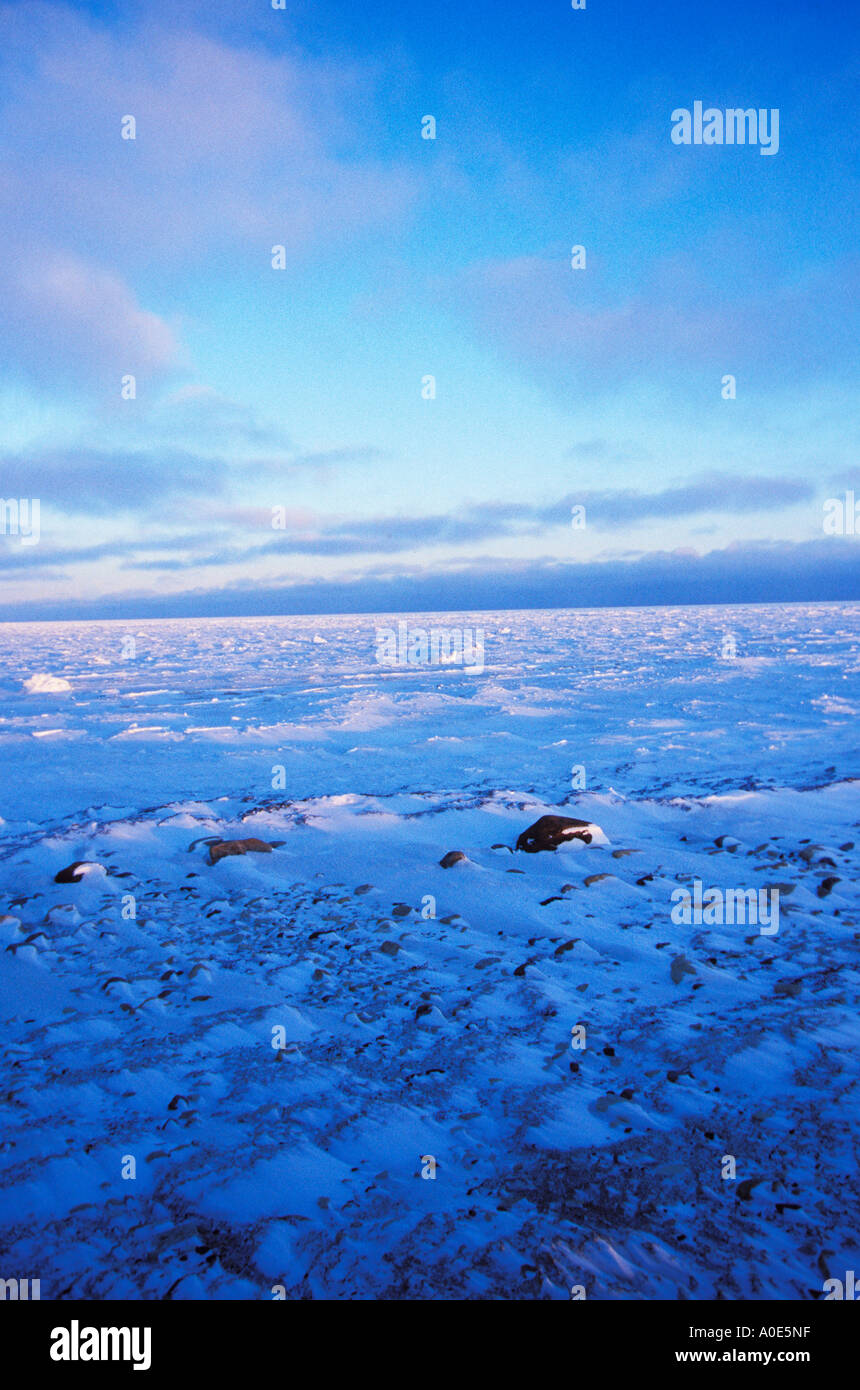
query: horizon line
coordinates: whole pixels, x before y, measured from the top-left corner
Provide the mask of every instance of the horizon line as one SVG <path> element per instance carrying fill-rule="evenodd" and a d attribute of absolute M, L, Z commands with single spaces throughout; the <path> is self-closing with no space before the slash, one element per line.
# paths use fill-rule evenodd
<path fill-rule="evenodd" d="M 557 605 L 533 604 L 520 607 L 505 607 L 415 608 L 392 610 L 374 609 L 326 612 L 256 613 L 252 612 L 148 615 L 98 616 L 55 618 L 24 617 L 0 619 L 0 628 L 17 624 L 76 623 L 107 623 L 201 621 L 238 621 L 277 620 L 299 618 L 319 619 L 368 617 L 401 618 L 417 615 L 446 615 L 492 613 L 565 612 L 655 610 L 686 608 L 722 608 L 741 609 L 751 607 L 807 607 L 839 605 L 845 607 L 860 604 L 860 595 L 856 598 L 809 599 L 781 599 L 714 600 L 709 602 L 679 601 L 668 603 L 631 603 L 627 604 L 595 603 L 576 605 Z"/>

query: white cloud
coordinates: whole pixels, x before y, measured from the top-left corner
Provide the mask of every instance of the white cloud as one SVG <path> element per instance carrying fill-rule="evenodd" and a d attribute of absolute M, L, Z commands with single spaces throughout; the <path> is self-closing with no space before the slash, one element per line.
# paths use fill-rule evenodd
<path fill-rule="evenodd" d="M 135 15 L 115 32 L 104 31 L 70 8 L 28 3 L 0 8 L 0 83 L 7 97 L 0 107 L 0 183 L 9 193 L 0 228 L 6 242 L 20 243 L 28 227 L 43 223 L 46 206 L 65 243 L 86 254 L 107 245 L 122 266 L 172 262 L 241 242 L 262 256 L 274 242 L 295 249 L 341 239 L 356 228 L 387 225 L 404 211 L 414 192 L 414 179 L 403 165 L 387 164 L 368 156 L 374 99 L 371 81 L 355 69 L 307 57 L 288 47 L 280 54 L 234 46 L 197 32 L 174 32 L 166 25 L 183 21 L 182 14 L 152 23 Z M 121 119 L 135 116 L 136 140 L 121 139 Z"/>
<path fill-rule="evenodd" d="M 179 362 L 179 346 L 173 328 L 160 317 L 142 307 L 120 275 L 66 251 L 48 249 L 18 256 L 10 262 L 0 263 L 0 292 L 4 305 L 4 355 L 8 365 L 23 366 L 43 380 L 105 376 L 105 386 L 118 395 L 121 375 L 128 372 L 143 377 L 168 370 Z"/>

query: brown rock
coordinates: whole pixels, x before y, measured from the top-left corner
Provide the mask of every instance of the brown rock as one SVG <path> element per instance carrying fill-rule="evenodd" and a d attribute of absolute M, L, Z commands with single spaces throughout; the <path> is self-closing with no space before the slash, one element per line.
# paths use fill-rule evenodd
<path fill-rule="evenodd" d="M 466 861 L 467 857 L 462 851 L 448 851 L 439 862 L 440 866 L 446 869 L 453 867 L 457 863 Z"/>
<path fill-rule="evenodd" d="M 248 852 L 272 853 L 272 848 L 268 843 L 256 838 L 252 838 L 223 841 L 210 845 L 210 864 L 214 864 L 224 857 L 239 855 L 243 855 Z"/>

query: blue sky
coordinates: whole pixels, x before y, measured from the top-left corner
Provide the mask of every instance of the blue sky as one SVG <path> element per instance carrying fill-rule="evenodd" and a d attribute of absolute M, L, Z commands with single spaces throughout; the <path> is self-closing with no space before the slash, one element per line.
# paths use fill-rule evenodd
<path fill-rule="evenodd" d="M 469 607 L 856 597 L 856 537 L 823 534 L 823 501 L 856 486 L 857 125 L 857 20 L 847 3 L 612 4 L 589 0 L 583 12 L 558 3 L 432 7 L 242 0 L 166 3 L 0 5 L 0 297 L 5 325 L 0 346 L 0 496 L 41 501 L 39 544 L 0 534 L 1 611 L 6 618 L 433 609 Z M 779 109 L 779 148 L 672 144 L 672 111 L 706 106 Z M 586 247 L 586 268 L 571 268 L 571 246 Z M 125 373 L 136 376 L 136 398 L 120 397 Z M 121 139 L 121 119 L 134 115 L 136 139 Z M 585 528 L 570 527 L 572 505 L 585 506 Z M 436 118 L 436 140 L 420 138 L 426 114 Z M 272 269 L 272 246 L 285 246 L 285 269 Z M 723 399 L 725 375 L 736 377 L 736 399 Z M 436 398 L 422 398 L 422 379 L 433 374 Z"/>

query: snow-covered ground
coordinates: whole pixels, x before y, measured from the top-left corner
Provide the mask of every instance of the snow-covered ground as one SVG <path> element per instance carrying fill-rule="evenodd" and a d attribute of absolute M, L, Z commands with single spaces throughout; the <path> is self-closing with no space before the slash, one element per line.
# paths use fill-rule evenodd
<path fill-rule="evenodd" d="M 0 1103 L 0 1277 L 41 1278 L 42 1297 L 145 1298 L 399 1297 L 590 1298 L 821 1298 L 824 1280 L 858 1267 L 858 817 L 859 606 L 835 605 L 415 615 L 409 626 L 482 629 L 483 667 L 378 664 L 377 630 L 397 623 L 382 616 L 0 626 L 0 1016 L 4 1038 Z M 759 924 L 673 921 L 673 891 L 708 888 L 779 893 L 778 931 Z M 535 855 L 514 852 L 517 836 L 539 816 L 553 811 L 597 822 L 608 840 Z M 210 863 L 207 840 L 251 837 L 275 847 Z M 99 864 L 76 883 L 54 883 L 54 874 L 78 859 Z M 438 862 L 451 849 L 468 856 L 448 870 Z"/>

